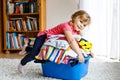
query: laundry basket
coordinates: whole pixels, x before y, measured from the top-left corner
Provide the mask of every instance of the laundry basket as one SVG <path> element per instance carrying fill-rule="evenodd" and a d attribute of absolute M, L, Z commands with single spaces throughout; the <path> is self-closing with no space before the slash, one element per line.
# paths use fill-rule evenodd
<path fill-rule="evenodd" d="M 88 69 L 89 61 L 91 57 L 90 55 L 87 57 L 85 57 L 85 62 L 81 63 L 76 64 L 78 65 L 72 66 L 70 65 L 72 64 L 57 64 L 53 62 L 49 62 L 42 64 L 42 66 L 43 76 L 48 77 L 56 78 L 64 80 L 79 80 L 83 77 L 88 73 Z"/>

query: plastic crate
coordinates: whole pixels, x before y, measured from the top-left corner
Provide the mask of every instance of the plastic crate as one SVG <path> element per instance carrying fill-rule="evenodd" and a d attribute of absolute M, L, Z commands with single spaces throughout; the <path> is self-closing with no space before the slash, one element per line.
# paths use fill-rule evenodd
<path fill-rule="evenodd" d="M 48 77 L 56 78 L 64 80 L 79 80 L 87 74 L 88 72 L 89 58 L 90 60 L 91 56 L 89 56 L 85 58 L 85 62 L 81 63 L 79 63 L 76 65 L 72 67 L 71 64 L 57 64 L 52 62 L 48 62 L 43 64 L 42 65 L 43 76 Z"/>

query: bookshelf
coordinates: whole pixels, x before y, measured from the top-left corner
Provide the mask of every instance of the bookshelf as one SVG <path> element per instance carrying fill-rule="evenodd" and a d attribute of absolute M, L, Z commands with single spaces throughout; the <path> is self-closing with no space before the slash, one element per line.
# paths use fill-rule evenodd
<path fill-rule="evenodd" d="M 0 0 L 0 55 L 2 52 L 2 3 L 1 5 L 2 1 L 3 0 Z"/>
<path fill-rule="evenodd" d="M 4 44 L 3 51 L 6 53 L 14 52 L 18 52 L 23 47 L 24 43 L 24 39 L 27 38 L 32 38 L 36 37 L 38 32 L 44 30 L 46 27 L 46 0 L 3 0 L 3 31 L 4 39 L 3 37 Z"/>

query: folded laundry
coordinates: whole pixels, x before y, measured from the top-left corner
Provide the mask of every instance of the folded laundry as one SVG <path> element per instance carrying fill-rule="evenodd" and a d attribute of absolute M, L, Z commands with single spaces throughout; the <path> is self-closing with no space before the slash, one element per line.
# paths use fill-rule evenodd
<path fill-rule="evenodd" d="M 39 53 L 35 58 L 38 60 L 47 60 L 58 64 L 62 63 L 64 64 L 68 64 L 70 61 L 72 66 L 73 65 L 74 65 L 78 63 L 76 59 L 77 59 L 77 54 L 72 50 L 70 46 L 66 40 L 60 40 L 58 39 L 62 39 L 57 36 L 53 36 L 53 37 L 47 40 L 42 47 Z M 92 48 L 92 44 L 86 40 L 80 37 L 80 41 L 79 39 L 78 44 L 79 44 L 82 51 L 83 51 L 83 54 L 86 58 L 90 52 Z M 59 35 L 63 37 L 65 36 Z M 62 46 L 65 45 L 64 47 Z"/>

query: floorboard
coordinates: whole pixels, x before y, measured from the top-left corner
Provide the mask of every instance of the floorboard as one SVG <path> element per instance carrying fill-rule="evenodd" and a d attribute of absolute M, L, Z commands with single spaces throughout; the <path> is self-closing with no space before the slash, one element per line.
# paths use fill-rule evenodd
<path fill-rule="evenodd" d="M 7 58 L 16 59 L 14 58 L 19 59 L 25 56 L 26 55 L 20 55 L 17 53 L 9 53 L 11 54 L 0 53 L 0 58 Z"/>

